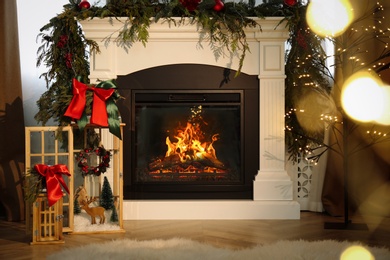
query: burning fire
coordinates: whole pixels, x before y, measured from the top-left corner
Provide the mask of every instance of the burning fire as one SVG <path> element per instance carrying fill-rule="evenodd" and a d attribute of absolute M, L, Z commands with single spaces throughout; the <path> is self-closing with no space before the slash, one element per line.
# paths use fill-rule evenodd
<path fill-rule="evenodd" d="M 184 131 L 181 131 L 174 137 L 179 141 L 175 142 L 171 142 L 168 136 L 166 139 L 166 142 L 168 149 L 166 153 L 166 157 L 168 157 L 176 154 L 180 157 L 180 161 L 183 163 L 190 161 L 202 160 L 206 158 L 212 158 L 217 160 L 216 153 L 214 148 L 213 143 L 219 139 L 219 134 L 213 134 L 211 143 L 201 143 L 197 138 L 196 131 L 194 131 L 194 127 L 189 123 L 187 123 L 187 126 Z"/>
<path fill-rule="evenodd" d="M 201 130 L 201 126 L 200 122 L 207 125 L 201 116 L 201 105 L 197 109 L 193 109 L 191 119 L 187 122 L 185 127 L 178 128 L 174 137 L 176 140 L 172 142 L 169 136 L 166 137 L 167 150 L 164 158 L 156 160 L 148 165 L 152 173 L 171 172 L 196 173 L 198 172 L 225 173 L 225 165 L 217 159 L 215 147 L 212 145 L 219 140 L 219 134 L 213 134 L 210 141 L 203 141 L 204 136 Z"/>

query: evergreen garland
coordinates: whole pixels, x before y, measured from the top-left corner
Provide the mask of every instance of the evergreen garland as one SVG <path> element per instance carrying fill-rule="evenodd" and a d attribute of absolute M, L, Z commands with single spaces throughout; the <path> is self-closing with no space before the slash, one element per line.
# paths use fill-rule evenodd
<path fill-rule="evenodd" d="M 75 18 L 71 19 L 66 12 L 51 19 L 49 24 L 43 27 L 38 37 L 41 38 L 42 45 L 38 49 L 37 67 L 43 64 L 50 69 L 41 75 L 45 80 L 47 85 L 47 90 L 37 102 L 39 111 L 35 116 L 36 120 L 44 125 L 49 119 L 53 118 L 61 125 L 68 125 L 72 119 L 63 116 L 72 98 L 72 78 L 79 77 L 86 80 L 89 74 L 89 65 L 87 49 L 94 50 L 98 50 L 97 44 L 84 38 L 82 30 Z M 88 92 L 89 98 L 89 104 L 85 107 L 89 108 L 92 94 Z M 43 31 L 49 31 L 48 35 Z M 91 111 L 86 111 L 88 115 Z"/>

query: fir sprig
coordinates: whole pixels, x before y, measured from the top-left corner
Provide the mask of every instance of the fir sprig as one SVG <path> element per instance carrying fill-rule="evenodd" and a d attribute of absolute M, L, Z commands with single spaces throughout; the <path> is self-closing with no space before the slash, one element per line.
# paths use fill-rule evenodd
<path fill-rule="evenodd" d="M 32 202 L 36 201 L 37 198 L 39 194 L 43 192 L 42 189 L 46 186 L 45 182 L 45 178 L 41 175 L 33 168 L 30 168 L 24 176 L 24 185 L 23 187 L 25 196 L 24 194 L 25 201 L 32 203 Z"/>

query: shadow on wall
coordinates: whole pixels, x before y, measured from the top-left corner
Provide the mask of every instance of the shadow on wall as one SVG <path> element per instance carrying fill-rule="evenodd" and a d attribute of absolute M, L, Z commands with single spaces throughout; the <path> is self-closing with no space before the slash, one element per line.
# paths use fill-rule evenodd
<path fill-rule="evenodd" d="M 5 104 L 5 110 L 0 110 L 0 176 L 0 203 L 4 206 L 7 221 L 21 221 L 25 219 L 25 208 L 23 192 L 23 174 L 25 166 L 25 141 L 23 111 L 22 101 L 20 97 L 16 98 L 12 104 Z"/>

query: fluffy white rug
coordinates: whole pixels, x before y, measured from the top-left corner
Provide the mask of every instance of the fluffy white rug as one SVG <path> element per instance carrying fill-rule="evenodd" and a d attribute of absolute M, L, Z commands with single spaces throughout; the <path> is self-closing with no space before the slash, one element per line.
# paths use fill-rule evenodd
<path fill-rule="evenodd" d="M 305 259 L 312 260 L 314 259 L 319 260 L 339 259 L 343 252 L 350 247 L 359 244 L 346 242 L 338 242 L 329 240 L 313 242 L 303 241 L 280 241 L 273 244 L 257 246 L 249 249 L 237 250 L 224 249 L 215 247 L 186 239 L 174 238 L 175 239 L 163 240 L 135 241 L 126 239 L 113 241 L 101 244 L 92 244 L 76 248 L 67 249 L 49 256 L 47 259 L 57 260 L 62 259 L 70 260 L 75 259 L 91 259 L 95 260 L 102 259 L 113 259 L 117 260 L 124 259 L 135 259 L 140 260 L 144 259 L 163 260 L 181 259 L 190 260 L 206 260 L 210 259 L 217 260 L 221 260 L 278 259 L 283 259 L 287 260 L 294 259 L 301 260 Z M 390 250 L 382 248 L 364 247 L 364 251 L 352 256 L 343 260 L 359 259 L 360 260 L 370 259 L 381 260 L 386 260 L 390 259 Z M 370 255 L 366 252 L 372 253 L 373 258 L 363 258 L 364 254 Z"/>

